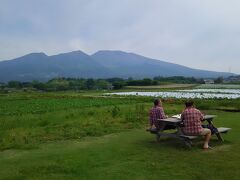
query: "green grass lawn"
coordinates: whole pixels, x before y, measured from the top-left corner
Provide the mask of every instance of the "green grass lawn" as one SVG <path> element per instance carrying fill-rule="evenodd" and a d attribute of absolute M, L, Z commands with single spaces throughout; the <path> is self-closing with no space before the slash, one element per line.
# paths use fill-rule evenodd
<path fill-rule="evenodd" d="M 164 139 L 159 144 L 155 141 L 153 136 L 142 130 L 131 130 L 127 132 L 118 133 L 94 138 L 86 138 L 80 141 L 73 140 L 69 141 L 61 141 L 43 144 L 38 149 L 26 150 L 9 150 L 5 151 L 0 154 L 0 165 L 1 163 L 0 175 L 2 179 L 26 178 L 33 179 L 126 179 L 202 179 L 207 177 L 209 179 L 238 179 L 239 175 L 240 156 L 239 153 L 240 141 L 236 139 L 237 134 L 234 131 L 224 136 L 227 141 L 223 144 L 217 143 L 215 137 L 212 143 L 215 149 L 208 152 L 203 152 L 197 144 L 192 150 L 185 149 L 181 143 L 175 140 Z"/>
<path fill-rule="evenodd" d="M 227 134 L 223 136 L 226 142 L 220 143 L 215 136 L 210 143 L 215 149 L 206 152 L 201 149 L 201 140 L 196 140 L 192 149 L 187 149 L 180 141 L 173 139 L 163 139 L 158 143 L 153 135 L 145 131 L 147 124 L 148 110 L 151 106 L 151 98 L 97 98 L 87 97 L 83 94 L 74 94 L 70 93 L 56 94 L 47 93 L 43 94 L 21 94 L 0 95 L 0 124 L 0 179 L 206 179 L 237 179 L 240 175 L 240 140 L 239 136 L 240 126 L 239 120 L 240 112 L 227 112 L 214 109 L 224 105 L 234 107 L 239 105 L 239 100 L 221 100 L 211 101 L 205 100 L 198 104 L 205 113 L 218 115 L 214 122 L 218 126 L 229 127 L 233 129 Z M 164 106 L 168 115 L 180 113 L 183 107 L 181 100 L 165 100 Z"/>

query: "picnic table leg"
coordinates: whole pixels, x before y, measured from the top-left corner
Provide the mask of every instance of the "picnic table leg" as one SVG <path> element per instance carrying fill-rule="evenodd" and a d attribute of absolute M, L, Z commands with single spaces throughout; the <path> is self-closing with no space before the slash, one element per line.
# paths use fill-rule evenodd
<path fill-rule="evenodd" d="M 219 140 L 223 142 L 224 142 L 224 140 L 219 132 L 217 132 L 215 133 L 218 139 Z"/>
<path fill-rule="evenodd" d="M 219 141 L 225 142 L 224 141 L 224 140 L 221 135 L 218 131 L 216 127 L 214 125 L 212 121 L 212 119 L 208 120 L 207 120 L 209 124 L 210 125 L 217 130 L 216 131 L 215 133 Z"/>
<path fill-rule="evenodd" d="M 159 132 L 162 132 L 165 128 L 167 124 L 165 122 L 161 122 L 161 125 L 159 126 L 161 126 L 157 134 L 156 133 L 156 138 L 157 142 L 160 142 L 160 138 L 161 136 Z"/>
<path fill-rule="evenodd" d="M 193 144 L 192 141 L 187 138 L 182 137 L 178 136 L 181 138 L 178 138 L 182 141 L 183 141 L 184 144 L 189 148 L 191 148 Z M 183 134 L 182 130 L 180 126 L 177 126 L 177 134 L 179 135 L 183 135 Z"/>
<path fill-rule="evenodd" d="M 157 142 L 160 142 L 160 135 L 158 134 L 156 134 L 156 138 Z"/>
<path fill-rule="evenodd" d="M 184 139 L 184 144 L 189 148 L 193 147 L 192 146 L 192 144 L 191 140 L 187 139 Z"/>

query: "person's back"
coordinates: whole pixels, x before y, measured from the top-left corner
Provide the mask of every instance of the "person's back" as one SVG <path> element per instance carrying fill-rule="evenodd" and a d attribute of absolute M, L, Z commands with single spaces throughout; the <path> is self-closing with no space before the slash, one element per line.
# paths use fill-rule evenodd
<path fill-rule="evenodd" d="M 157 99 L 157 100 L 154 101 L 154 107 L 152 107 L 149 114 L 149 118 L 150 128 L 153 128 L 154 125 L 158 130 L 160 128 L 160 124 L 158 120 L 159 119 L 163 119 L 167 118 L 167 117 L 164 112 L 164 109 L 163 109 L 161 101 Z"/>
<path fill-rule="evenodd" d="M 181 120 L 182 119 L 184 124 L 183 131 L 185 134 L 192 135 L 199 135 L 202 131 L 203 130 L 201 121 L 203 120 L 203 114 L 197 109 L 193 107 L 187 107 L 183 112 L 181 116 Z"/>
<path fill-rule="evenodd" d="M 185 103 L 186 107 L 182 114 L 181 113 L 181 118 L 183 122 L 184 126 L 182 129 L 185 135 L 200 135 L 205 136 L 205 141 L 203 147 L 204 149 L 208 149 L 209 147 L 208 143 L 209 143 L 211 137 L 211 133 L 210 129 L 204 128 L 203 129 L 201 121 L 204 119 L 202 118 L 204 118 L 202 113 L 197 109 L 193 107 L 193 103 L 192 101 L 188 101 Z"/>

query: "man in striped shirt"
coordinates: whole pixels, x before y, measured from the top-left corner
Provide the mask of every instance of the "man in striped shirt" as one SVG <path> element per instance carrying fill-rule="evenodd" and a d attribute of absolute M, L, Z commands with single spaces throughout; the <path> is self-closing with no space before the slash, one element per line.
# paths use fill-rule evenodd
<path fill-rule="evenodd" d="M 210 148 L 209 147 L 208 143 L 209 143 L 211 136 L 211 130 L 207 128 L 204 128 L 202 127 L 203 115 L 198 109 L 194 108 L 193 101 L 187 101 L 185 104 L 186 108 L 185 109 L 181 115 L 181 118 L 184 124 L 184 126 L 182 129 L 185 135 L 200 135 L 205 136 L 205 140 L 203 148 L 206 149 Z"/>

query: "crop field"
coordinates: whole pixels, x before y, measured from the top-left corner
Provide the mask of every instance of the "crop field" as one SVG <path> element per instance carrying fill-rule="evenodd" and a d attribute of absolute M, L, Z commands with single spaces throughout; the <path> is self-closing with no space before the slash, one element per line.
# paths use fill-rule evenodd
<path fill-rule="evenodd" d="M 240 89 L 227 89 L 225 88 L 221 89 L 217 88 L 217 89 L 212 88 L 206 89 L 200 88 L 196 88 L 194 89 L 174 90 L 162 91 L 158 91 L 144 92 L 140 91 L 136 92 L 137 91 L 131 92 L 122 92 L 106 93 L 106 95 L 113 95 L 132 96 L 149 96 L 153 97 L 172 98 L 190 98 L 195 99 L 193 98 L 204 99 L 236 99 L 240 98 Z"/>
<path fill-rule="evenodd" d="M 240 84 L 203 84 L 199 86 L 198 87 L 198 88 L 207 89 L 240 89 Z"/>
<path fill-rule="evenodd" d="M 178 140 L 162 138 L 161 142 L 156 142 L 155 137 L 144 130 L 148 127 L 148 114 L 154 97 L 138 96 L 103 96 L 104 92 L 91 93 L 87 92 L 76 93 L 70 92 L 53 93 L 23 92 L 0 94 L 0 179 L 117 179 L 201 179 L 205 178 L 212 179 L 237 179 L 240 175 L 239 167 L 240 163 L 240 142 L 239 137 L 240 125 L 239 121 L 240 113 L 240 99 L 195 99 L 196 106 L 207 114 L 213 114 L 218 115 L 214 123 L 218 126 L 223 126 L 233 128 L 230 132 L 224 136 L 225 142 L 221 143 L 213 136 L 211 143 L 214 149 L 206 152 L 201 149 L 201 140 L 194 142 L 193 149 L 188 149 Z M 163 98 L 164 111 L 170 116 L 182 112 L 184 99 L 174 98 Z"/>
<path fill-rule="evenodd" d="M 0 115 L 1 131 L 0 150 L 12 148 L 26 148 L 40 142 L 44 142 L 48 141 L 81 138 L 87 136 L 97 136 L 114 132 L 119 132 L 120 130 L 138 126 L 145 121 L 145 118 L 147 114 L 144 99 L 122 98 L 104 98 L 77 96 L 73 96 L 69 94 L 62 95 L 46 94 L 45 96 L 41 94 L 12 94 L 0 97 L 1 101 L 0 106 Z"/>

